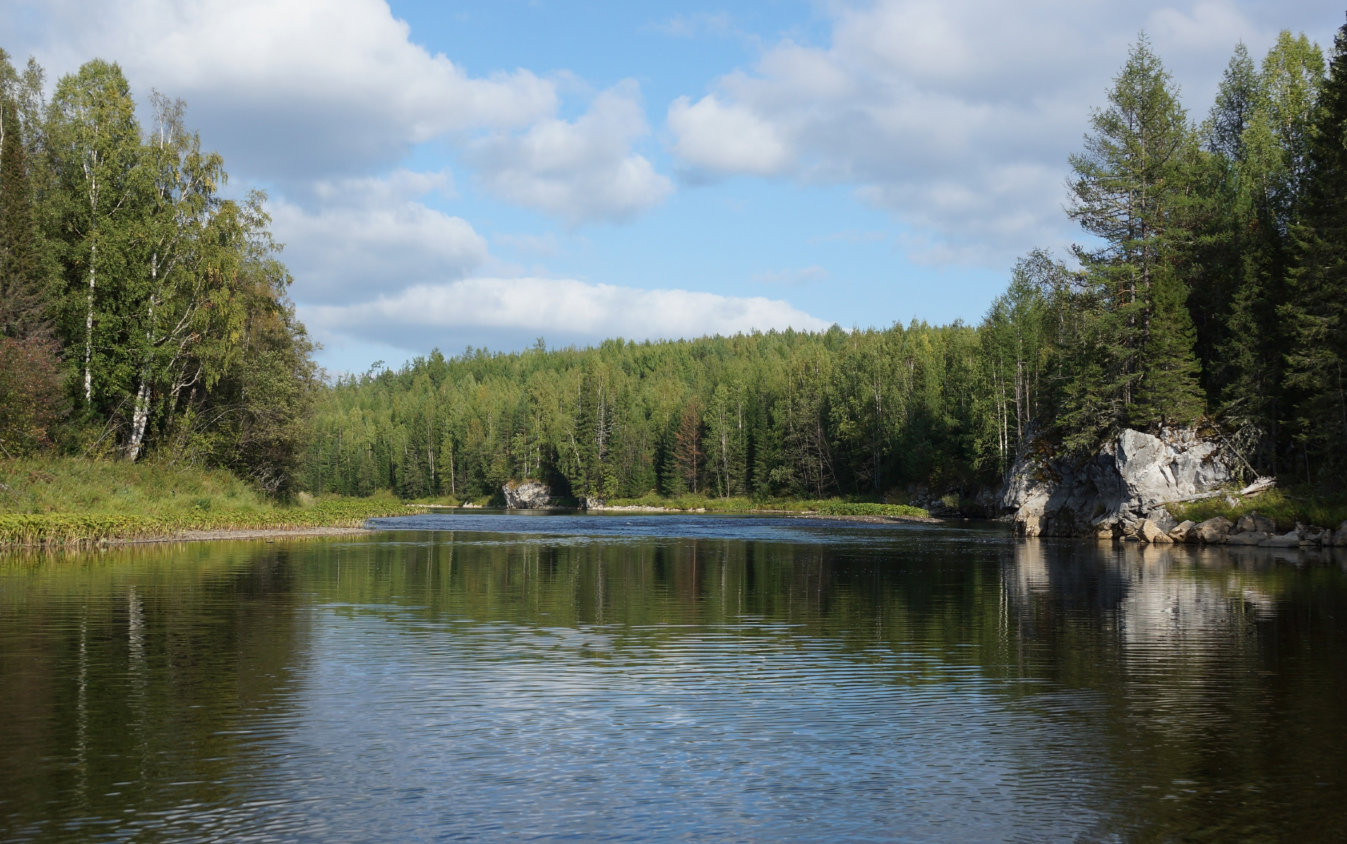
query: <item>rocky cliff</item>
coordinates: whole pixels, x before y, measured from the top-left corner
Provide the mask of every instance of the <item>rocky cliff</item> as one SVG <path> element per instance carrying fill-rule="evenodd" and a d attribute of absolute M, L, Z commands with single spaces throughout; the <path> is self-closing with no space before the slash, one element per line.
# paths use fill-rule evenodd
<path fill-rule="evenodd" d="M 550 488 L 546 485 L 537 481 L 526 481 L 522 483 L 511 481 L 503 486 L 502 490 L 508 509 L 543 509 L 553 506 L 553 498 Z"/>
<path fill-rule="evenodd" d="M 1190 428 L 1166 429 L 1158 436 L 1126 429 L 1089 460 L 1029 455 L 1015 466 L 1000 499 L 1003 512 L 1013 514 L 1017 532 L 1027 536 L 1118 536 L 1137 533 L 1153 514 L 1157 523 L 1171 521 L 1164 504 L 1215 494 L 1236 480 L 1231 460 L 1217 444 L 1203 438 Z"/>

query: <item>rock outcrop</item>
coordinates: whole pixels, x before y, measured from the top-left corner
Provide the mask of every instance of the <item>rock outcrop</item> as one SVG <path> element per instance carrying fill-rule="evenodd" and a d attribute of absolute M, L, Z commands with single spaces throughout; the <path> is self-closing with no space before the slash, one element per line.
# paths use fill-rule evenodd
<path fill-rule="evenodd" d="M 553 498 L 549 486 L 537 481 L 527 481 L 520 483 L 512 481 L 504 485 L 502 489 L 508 509 L 544 509 L 553 506 Z"/>
<path fill-rule="evenodd" d="M 1027 458 L 1015 466 L 1000 501 L 1004 511 L 1013 513 L 1017 532 L 1029 536 L 1136 536 L 1148 519 L 1153 523 L 1152 531 L 1166 535 L 1177 526 L 1163 505 L 1215 493 L 1235 480 L 1232 467 L 1218 445 L 1198 436 L 1193 429 L 1166 429 L 1159 437 L 1133 430 L 1125 430 L 1090 460 Z"/>

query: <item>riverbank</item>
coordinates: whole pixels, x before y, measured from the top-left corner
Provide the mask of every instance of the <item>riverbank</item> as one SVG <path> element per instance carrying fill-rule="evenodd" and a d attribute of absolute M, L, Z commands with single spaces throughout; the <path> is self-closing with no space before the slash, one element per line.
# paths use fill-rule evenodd
<path fill-rule="evenodd" d="M 660 496 L 654 494 L 634 499 L 613 499 L 583 507 L 573 500 L 535 509 L 603 513 L 674 513 L 807 516 L 818 515 L 833 517 L 857 516 L 899 518 L 935 521 L 927 510 L 907 505 L 851 501 L 839 498 L 829 499 L 757 499 L 746 497 L 717 498 L 698 495 Z M 465 509 L 500 508 L 500 502 L 487 499 L 467 501 L 451 498 L 418 499 L 408 502 L 408 506 L 429 509 Z"/>
<path fill-rule="evenodd" d="M 253 538 L 336 534 L 323 532 L 357 530 L 370 518 L 403 515 L 409 511 L 404 503 L 389 495 L 359 499 L 335 497 L 316 499 L 301 494 L 293 504 L 273 501 L 228 472 L 176 465 L 50 458 L 0 461 L 0 546 L 74 546 L 133 542 L 192 541 L 222 538 Z"/>

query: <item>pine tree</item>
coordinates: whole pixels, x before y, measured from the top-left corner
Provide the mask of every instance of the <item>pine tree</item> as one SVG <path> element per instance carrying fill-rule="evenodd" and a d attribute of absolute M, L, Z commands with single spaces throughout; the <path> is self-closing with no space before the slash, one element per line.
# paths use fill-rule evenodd
<path fill-rule="evenodd" d="M 1292 344 L 1286 356 L 1287 368 L 1285 383 L 1295 403 L 1294 425 L 1302 468 L 1307 479 L 1340 485 L 1347 476 L 1347 455 L 1341 446 L 1347 439 L 1347 24 L 1337 32 L 1328 77 L 1320 92 L 1309 139 L 1301 223 L 1292 229 L 1297 263 L 1291 275 L 1291 301 L 1281 309 L 1280 316 L 1291 328 Z"/>

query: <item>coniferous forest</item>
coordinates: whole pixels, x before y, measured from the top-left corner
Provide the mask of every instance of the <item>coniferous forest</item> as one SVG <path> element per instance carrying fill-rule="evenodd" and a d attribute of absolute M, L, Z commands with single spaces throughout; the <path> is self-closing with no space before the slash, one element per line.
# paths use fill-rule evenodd
<path fill-rule="evenodd" d="M 593 349 L 470 350 L 452 359 L 436 351 L 396 369 L 322 381 L 311 359 L 312 347 L 285 298 L 289 279 L 268 233 L 263 195 L 223 199 L 224 166 L 185 125 L 184 105 L 153 93 L 150 125 L 138 124 L 131 92 L 116 65 L 95 61 L 59 81 L 46 102 L 40 68 L 3 66 L 3 170 L 0 174 L 0 323 L 0 441 L 8 454 L 38 450 L 200 462 L 229 468 L 270 491 L 483 498 L 510 482 L 536 478 L 575 498 L 633 498 L 648 494 L 774 497 L 876 496 L 911 484 L 968 495 L 996 484 L 1026 449 L 1088 456 L 1120 429 L 1199 424 L 1224 439 L 1246 459 L 1248 471 L 1312 489 L 1341 489 L 1347 472 L 1347 132 L 1347 28 L 1341 28 L 1329 56 L 1305 37 L 1285 32 L 1262 58 L 1236 47 L 1213 104 L 1191 111 L 1144 35 L 1131 50 L 1069 164 L 1066 211 L 1080 226 L 1081 243 L 1067 255 L 1035 249 L 1016 263 L 1006 289 L 977 325 L 896 324 L 887 329 L 774 332 L 673 342 L 608 341 Z"/>

